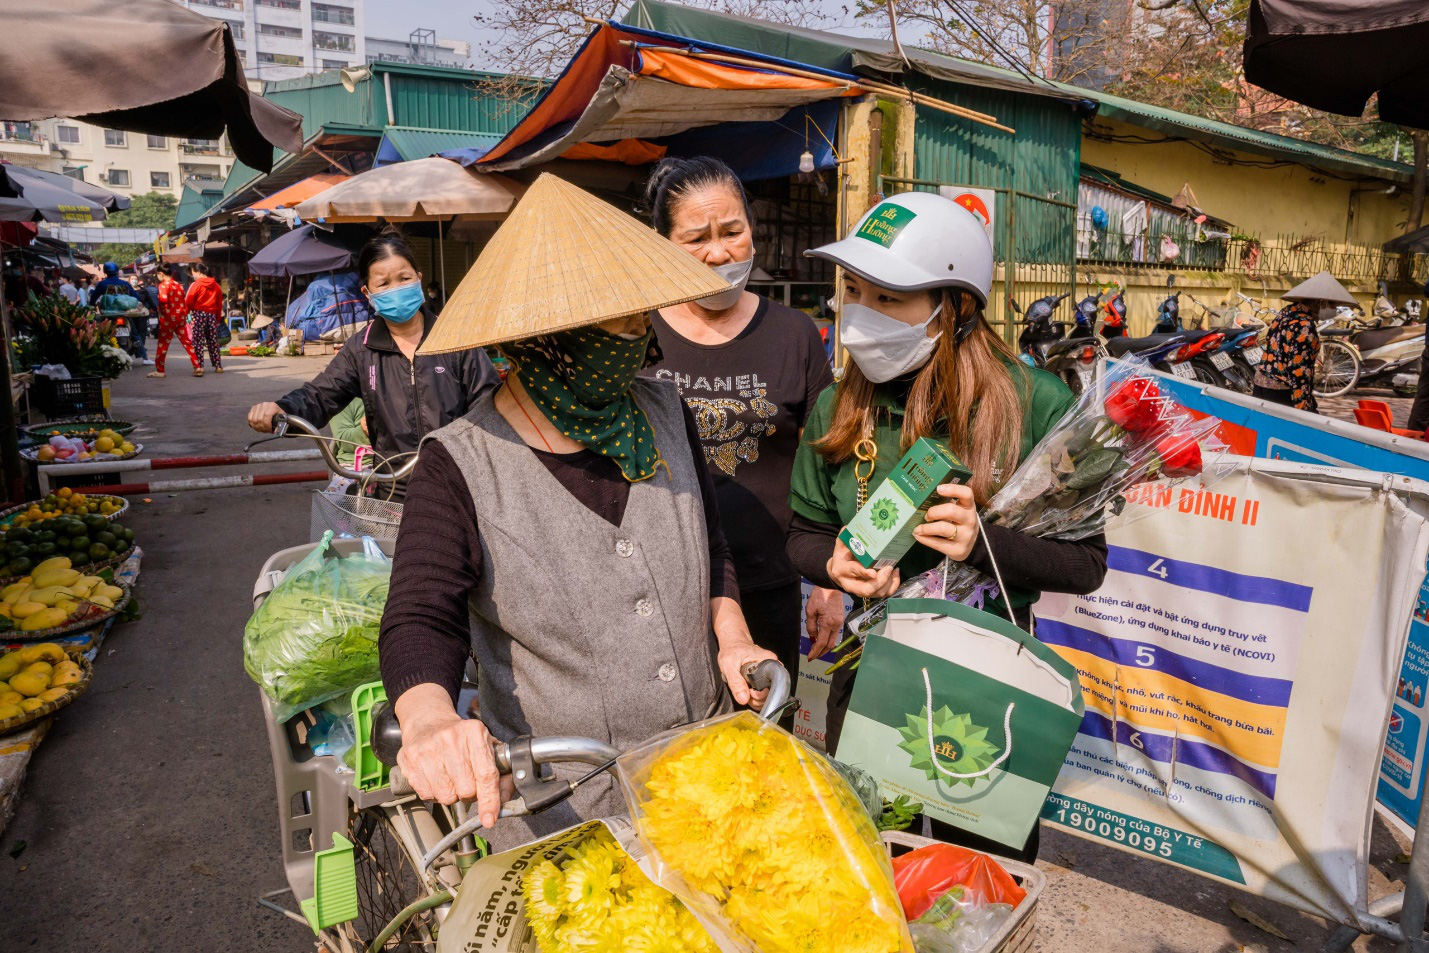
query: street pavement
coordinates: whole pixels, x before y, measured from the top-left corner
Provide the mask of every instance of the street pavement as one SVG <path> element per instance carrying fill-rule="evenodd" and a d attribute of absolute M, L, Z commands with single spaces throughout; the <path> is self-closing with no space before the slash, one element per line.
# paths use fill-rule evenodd
<path fill-rule="evenodd" d="M 256 688 L 242 668 L 241 641 L 255 575 L 268 555 L 308 539 L 310 484 L 153 494 L 126 516 L 145 552 L 140 588 L 144 618 L 114 630 L 104 645 L 89 692 L 62 713 L 32 762 L 17 814 L 0 841 L 0 951 L 253 951 L 296 953 L 314 948 L 310 931 L 256 904 L 258 895 L 284 886 L 271 770 Z M 1328 934 L 1324 922 L 1162 865 L 1044 828 L 1039 866 L 1050 880 L 1040 906 L 1038 949 L 1049 953 L 1219 953 L 1319 950 Z M 243 422 L 249 404 L 278 396 L 318 372 L 324 361 L 312 358 L 230 358 L 226 375 L 191 378 L 182 360 L 171 360 L 171 377 L 158 382 L 133 371 L 114 386 L 113 415 L 143 422 L 136 436 L 151 457 L 236 451 L 254 437 Z M 1408 844 L 1375 818 L 1370 897 L 1396 890 L 1407 867 L 1395 860 Z M 1292 939 L 1281 941 L 1232 913 L 1231 900 L 1267 919 Z M 1389 951 L 1391 944 L 1360 938 L 1356 951 Z M 168 471 L 155 478 L 181 478 L 199 471 Z"/>

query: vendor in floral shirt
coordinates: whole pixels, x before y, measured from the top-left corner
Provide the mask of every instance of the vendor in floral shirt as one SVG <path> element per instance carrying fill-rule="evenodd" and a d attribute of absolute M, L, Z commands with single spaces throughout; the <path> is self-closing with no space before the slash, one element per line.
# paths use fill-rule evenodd
<path fill-rule="evenodd" d="M 1265 338 L 1263 362 L 1257 367 L 1253 382 L 1253 393 L 1255 397 L 1313 413 L 1318 412 L 1314 389 L 1315 364 L 1321 347 L 1317 324 L 1322 312 L 1330 310 L 1337 304 L 1357 305 L 1356 299 L 1325 270 L 1292 289 L 1282 297 L 1291 303 L 1271 322 Z"/>

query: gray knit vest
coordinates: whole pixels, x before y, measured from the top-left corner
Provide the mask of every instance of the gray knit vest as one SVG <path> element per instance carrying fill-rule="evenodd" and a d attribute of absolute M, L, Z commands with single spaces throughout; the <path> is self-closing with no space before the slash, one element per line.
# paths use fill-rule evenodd
<path fill-rule="evenodd" d="M 433 433 L 463 472 L 474 503 L 485 569 L 470 598 L 473 653 L 478 663 L 481 718 L 494 736 L 505 741 L 519 735 L 592 737 L 625 750 L 662 731 L 728 710 L 731 704 L 716 667 L 717 645 L 710 628 L 708 543 L 702 496 L 678 393 L 672 384 L 638 379 L 631 389 L 650 421 L 665 463 L 653 478 L 633 484 L 621 526 L 614 526 L 576 500 L 552 475 L 497 411 L 489 394 L 464 417 Z M 627 813 L 619 788 L 608 775 L 582 786 L 571 799 L 533 818 L 502 820 L 488 836 L 495 850 L 507 849 L 590 818 Z M 558 776 L 577 777 L 587 768 L 557 768 Z"/>

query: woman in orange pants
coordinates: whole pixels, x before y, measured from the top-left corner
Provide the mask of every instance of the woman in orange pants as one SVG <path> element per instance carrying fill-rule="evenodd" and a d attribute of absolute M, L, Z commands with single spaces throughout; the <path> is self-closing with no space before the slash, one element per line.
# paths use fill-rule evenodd
<path fill-rule="evenodd" d="M 165 359 L 171 337 L 177 335 L 193 366 L 193 372 L 196 377 L 203 375 L 202 365 L 194 350 L 186 323 L 187 313 L 184 288 L 176 279 L 178 265 L 168 265 L 161 272 L 158 292 L 159 304 L 159 326 L 156 338 L 155 369 L 146 376 L 153 378 L 165 378 Z"/>

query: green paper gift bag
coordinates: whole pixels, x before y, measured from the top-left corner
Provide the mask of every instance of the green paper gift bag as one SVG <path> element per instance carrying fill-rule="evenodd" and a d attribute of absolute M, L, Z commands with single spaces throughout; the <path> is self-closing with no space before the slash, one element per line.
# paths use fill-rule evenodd
<path fill-rule="evenodd" d="M 861 767 L 878 779 L 882 795 L 891 800 L 901 794 L 923 803 L 929 816 L 1016 849 L 1024 846 L 1083 720 L 1084 705 L 1076 669 L 1027 633 L 996 616 L 944 600 L 890 600 L 882 632 L 867 637 L 836 758 L 843 763 Z"/>

